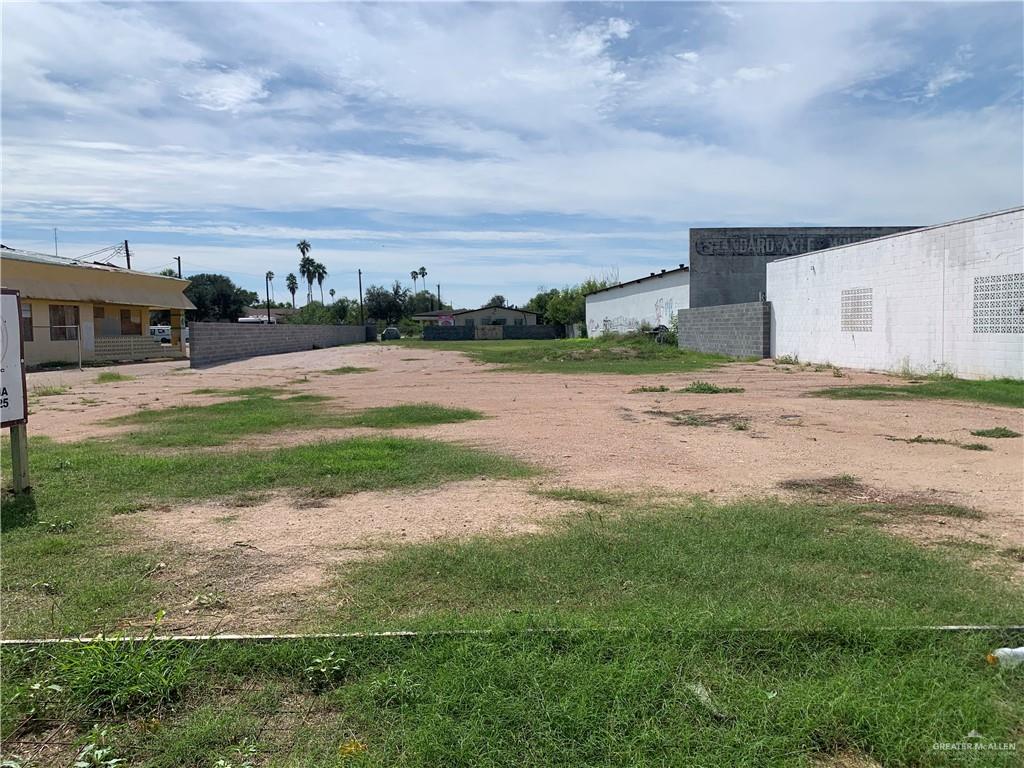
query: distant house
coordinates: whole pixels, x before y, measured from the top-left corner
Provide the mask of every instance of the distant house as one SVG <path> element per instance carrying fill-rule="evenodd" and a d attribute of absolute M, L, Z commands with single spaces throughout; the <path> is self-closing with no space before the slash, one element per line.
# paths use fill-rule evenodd
<path fill-rule="evenodd" d="M 120 268 L 109 264 L 87 263 L 0 245 L 0 281 L 3 287 L 19 291 L 22 304 L 22 326 L 26 363 L 32 365 L 49 362 L 78 362 L 80 354 L 83 360 L 135 360 L 156 357 L 186 356 L 183 335 L 183 312 L 195 307 L 183 294 L 190 281 Z M 150 311 L 170 311 L 171 345 L 162 345 L 157 337 L 150 335 Z"/>
<path fill-rule="evenodd" d="M 528 310 L 513 307 L 489 306 L 478 309 L 440 310 L 417 314 L 412 316 L 413 320 L 421 321 L 426 325 L 457 326 L 508 325 L 537 325 L 539 314 Z"/>

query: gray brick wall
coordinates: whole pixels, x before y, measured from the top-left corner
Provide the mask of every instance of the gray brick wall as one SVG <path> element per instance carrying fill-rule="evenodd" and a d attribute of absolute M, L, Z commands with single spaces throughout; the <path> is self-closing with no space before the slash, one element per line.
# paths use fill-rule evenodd
<path fill-rule="evenodd" d="M 368 338 L 367 330 L 362 326 L 294 325 L 289 324 L 269 325 L 226 323 L 194 322 L 189 325 L 190 367 L 200 367 L 257 356 L 308 350 L 364 342 Z"/>
<path fill-rule="evenodd" d="M 743 357 L 770 358 L 770 330 L 771 302 L 749 302 L 744 303 L 684 309 L 678 312 L 678 336 L 680 348 Z"/>
<path fill-rule="evenodd" d="M 540 340 L 557 338 L 558 327 L 551 325 L 509 325 L 499 326 L 484 326 L 489 329 L 500 329 L 500 339 L 536 339 Z M 477 327 L 470 325 L 459 326 L 424 326 L 422 338 L 429 341 L 450 341 L 471 340 L 475 339 Z"/>
<path fill-rule="evenodd" d="M 448 341 L 471 340 L 474 338 L 474 327 L 465 325 L 457 326 L 446 326 L 430 325 L 423 328 L 422 339 L 430 341 Z"/>

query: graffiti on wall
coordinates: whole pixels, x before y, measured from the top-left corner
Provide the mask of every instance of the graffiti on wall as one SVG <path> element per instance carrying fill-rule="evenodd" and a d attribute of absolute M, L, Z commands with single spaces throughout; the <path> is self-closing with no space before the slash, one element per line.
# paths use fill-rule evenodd
<path fill-rule="evenodd" d="M 650 311 L 639 317 L 620 315 L 612 317 L 606 316 L 600 321 L 595 317 L 588 320 L 588 333 L 592 335 L 603 333 L 629 333 L 639 331 L 644 323 L 654 327 L 661 325 L 667 326 L 671 324 L 675 309 L 673 298 L 659 298 L 654 303 Z"/>

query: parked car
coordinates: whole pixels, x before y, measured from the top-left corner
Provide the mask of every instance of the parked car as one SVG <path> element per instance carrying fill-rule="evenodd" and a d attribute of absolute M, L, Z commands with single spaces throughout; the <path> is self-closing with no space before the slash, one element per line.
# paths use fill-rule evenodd
<path fill-rule="evenodd" d="M 162 343 L 171 344 L 171 327 L 166 325 L 157 325 L 155 326 L 150 326 L 149 330 L 150 336 L 155 338 Z M 189 332 L 187 327 L 183 329 L 182 333 L 185 340 L 187 343 L 189 336 Z"/>
<path fill-rule="evenodd" d="M 398 328 L 392 326 L 385 329 L 382 334 L 382 340 L 395 340 L 401 338 L 401 333 Z"/>

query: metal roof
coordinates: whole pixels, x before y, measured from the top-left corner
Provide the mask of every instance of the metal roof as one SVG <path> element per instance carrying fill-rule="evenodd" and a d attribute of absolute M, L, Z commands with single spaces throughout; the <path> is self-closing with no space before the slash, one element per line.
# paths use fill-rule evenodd
<path fill-rule="evenodd" d="M 0 246 L 0 277 L 4 286 L 17 290 L 25 297 L 35 299 L 122 304 L 177 309 L 195 309 L 183 292 L 191 281 L 123 268 L 107 264 L 87 263 L 47 254 Z M 28 265 L 41 267 L 46 271 L 34 270 Z"/>
<path fill-rule="evenodd" d="M 647 276 L 605 287 L 591 292 L 584 296 L 588 296 L 630 285 L 641 283 L 650 280 L 681 272 L 689 272 L 689 266 L 680 264 L 678 268 L 668 270 L 664 269 L 657 273 L 653 271 Z"/>

